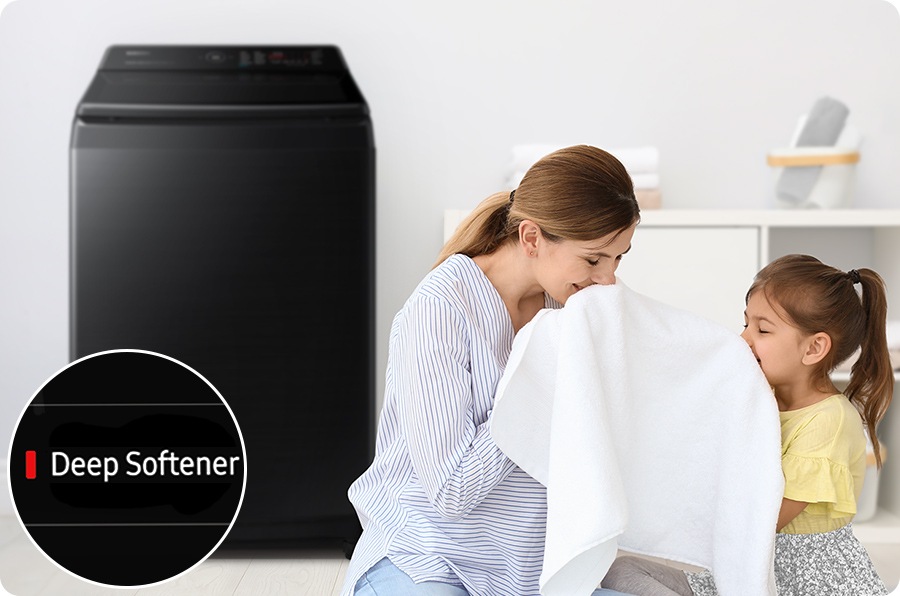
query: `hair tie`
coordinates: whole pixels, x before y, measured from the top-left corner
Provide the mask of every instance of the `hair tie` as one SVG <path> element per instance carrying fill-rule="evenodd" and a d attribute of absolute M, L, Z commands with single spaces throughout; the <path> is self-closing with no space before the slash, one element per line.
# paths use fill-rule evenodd
<path fill-rule="evenodd" d="M 512 203 L 514 199 L 515 191 L 516 190 L 512 190 L 509 194 L 509 203 Z"/>
<path fill-rule="evenodd" d="M 848 272 L 848 275 L 850 279 L 853 284 L 857 284 L 861 282 L 860 274 L 859 273 L 856 269 L 853 269 Z"/>

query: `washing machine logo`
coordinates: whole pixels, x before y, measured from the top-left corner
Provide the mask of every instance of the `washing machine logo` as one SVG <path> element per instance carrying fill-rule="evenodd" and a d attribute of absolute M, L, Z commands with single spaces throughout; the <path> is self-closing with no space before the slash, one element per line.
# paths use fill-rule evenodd
<path fill-rule="evenodd" d="M 211 384 L 187 366 L 161 354 L 132 350 L 99 353 L 76 362 L 56 374 L 38 391 L 21 416 L 10 447 L 10 488 L 16 511 L 27 534 L 46 556 L 70 573 L 94 583 L 116 586 L 144 586 L 166 581 L 196 566 L 220 545 L 238 514 L 246 483 L 246 454 L 238 425 L 229 407 Z"/>

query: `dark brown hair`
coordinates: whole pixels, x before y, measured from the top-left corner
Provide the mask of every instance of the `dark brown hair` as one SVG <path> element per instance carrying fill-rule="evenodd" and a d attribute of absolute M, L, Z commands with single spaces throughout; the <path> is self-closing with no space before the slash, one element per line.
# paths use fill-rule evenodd
<path fill-rule="evenodd" d="M 483 200 L 459 226 L 440 252 L 435 267 L 453 254 L 464 254 L 470 257 L 494 253 L 501 245 L 518 239 L 518 226 L 524 220 L 531 220 L 539 226 L 545 238 L 553 242 L 564 240 L 588 241 L 627 229 L 639 221 L 640 216 L 631 178 L 619 160 L 604 150 L 586 144 L 561 149 L 542 158 L 528 170 L 512 196 L 509 192 L 496 193 Z"/>
<path fill-rule="evenodd" d="M 830 384 L 829 375 L 837 365 L 846 360 L 860 347 L 860 355 L 851 368 L 850 382 L 843 392 L 859 410 L 873 444 L 877 465 L 881 467 L 881 456 L 875 428 L 883 417 L 892 399 L 894 380 L 886 339 L 887 298 L 883 279 L 874 271 L 866 268 L 845 272 L 825 264 L 812 256 L 794 254 L 776 259 L 757 274 L 746 296 L 747 302 L 754 292 L 761 290 L 771 305 L 791 324 L 805 334 L 827 333 L 832 341 L 832 349 L 813 371 L 815 381 L 823 388 Z M 855 283 L 860 283 L 861 292 L 857 292 Z"/>

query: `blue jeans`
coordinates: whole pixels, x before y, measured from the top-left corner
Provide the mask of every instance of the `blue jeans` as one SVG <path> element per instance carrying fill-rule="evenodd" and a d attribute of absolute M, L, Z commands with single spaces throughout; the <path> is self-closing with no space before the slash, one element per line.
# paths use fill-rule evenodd
<path fill-rule="evenodd" d="M 386 558 L 377 563 L 362 576 L 355 586 L 355 595 L 360 596 L 469 596 L 468 592 L 463 587 L 440 582 L 430 581 L 417 584 L 407 575 Z M 620 592 L 606 589 L 596 589 L 591 596 L 627 596 Z"/>

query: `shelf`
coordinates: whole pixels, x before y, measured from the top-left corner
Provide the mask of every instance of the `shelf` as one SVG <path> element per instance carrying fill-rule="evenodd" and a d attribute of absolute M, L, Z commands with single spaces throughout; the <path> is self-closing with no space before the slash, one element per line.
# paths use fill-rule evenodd
<path fill-rule="evenodd" d="M 864 522 L 853 522 L 853 534 L 864 544 L 900 544 L 900 517 L 882 508 L 878 508 L 873 517 Z"/>
<path fill-rule="evenodd" d="M 736 227 L 803 228 L 855 228 L 859 227 L 872 228 L 883 228 L 900 227 L 900 210 L 874 209 L 784 210 L 774 209 L 748 210 L 700 209 L 664 209 L 648 209 L 641 212 L 641 225 L 647 227 L 712 227 L 717 226 Z M 444 213 L 444 241 L 446 241 L 459 224 L 469 213 L 469 209 L 446 209 Z"/>
<path fill-rule="evenodd" d="M 789 210 L 770 209 L 766 210 L 725 210 L 665 209 L 651 210 L 641 211 L 641 225 L 652 226 L 686 226 L 690 227 L 719 226 L 815 227 L 900 227 L 900 210 L 870 209 Z"/>

